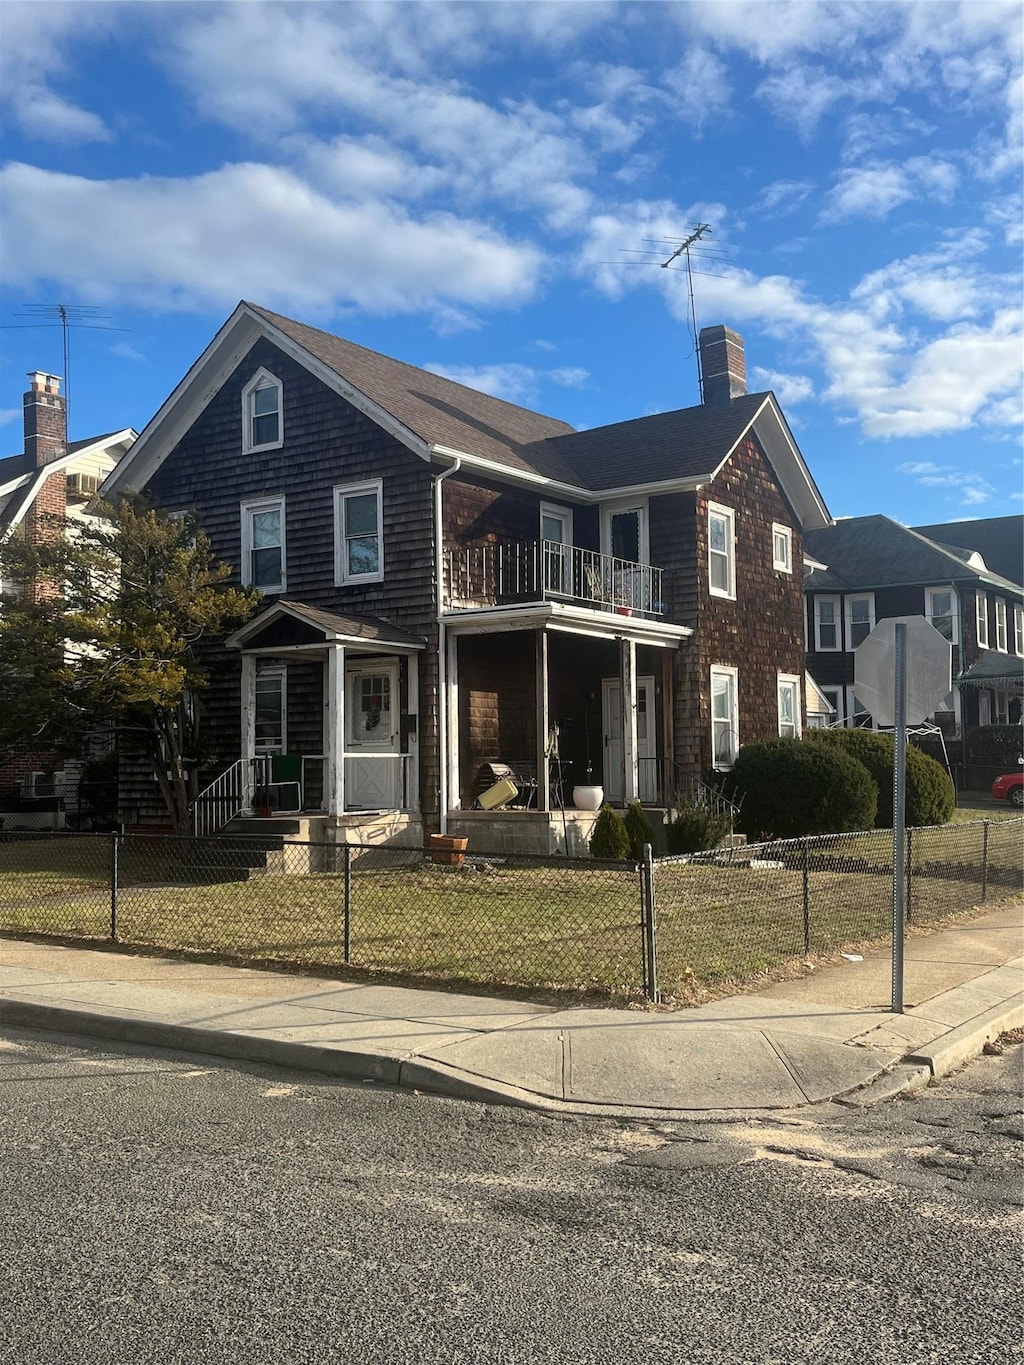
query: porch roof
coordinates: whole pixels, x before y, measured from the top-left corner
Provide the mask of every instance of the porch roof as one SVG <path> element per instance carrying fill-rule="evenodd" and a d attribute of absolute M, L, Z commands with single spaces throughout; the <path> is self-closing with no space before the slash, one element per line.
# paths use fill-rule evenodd
<path fill-rule="evenodd" d="M 1024 657 L 993 651 L 987 651 L 957 680 L 960 686 L 969 685 L 1005 688 L 1013 687 L 1020 688 L 1024 685 Z"/>
<path fill-rule="evenodd" d="M 545 601 L 540 603 L 491 608 L 467 608 L 445 614 L 445 624 L 450 635 L 497 633 L 524 630 L 553 630 L 608 639 L 627 638 L 639 643 L 668 648 L 675 648 L 694 633 L 691 628 L 635 616 L 627 617 L 556 601 Z"/>
<path fill-rule="evenodd" d="M 382 649 L 406 652 L 422 650 L 426 647 L 426 638 L 403 630 L 380 618 L 353 614 L 338 614 L 301 603 L 279 600 L 228 637 L 225 643 L 228 647 L 245 651 L 277 648 L 298 649 L 335 644 L 349 645 L 376 652 Z"/>

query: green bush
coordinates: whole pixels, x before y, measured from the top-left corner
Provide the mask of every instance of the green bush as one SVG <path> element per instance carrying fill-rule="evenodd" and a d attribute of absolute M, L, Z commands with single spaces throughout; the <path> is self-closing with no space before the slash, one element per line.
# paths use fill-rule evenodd
<path fill-rule="evenodd" d="M 743 798 L 737 824 L 747 836 L 796 837 L 807 834 L 864 830 L 873 826 L 877 804 L 875 782 L 862 764 L 835 745 L 809 743 L 794 738 L 779 738 L 743 746 L 739 752 L 733 771 L 735 790 Z"/>
<path fill-rule="evenodd" d="M 629 857 L 639 861 L 643 858 L 644 846 L 649 843 L 653 846 L 655 842 L 655 835 L 641 804 L 638 800 L 630 804 L 625 817 L 624 824 L 629 841 Z"/>
<path fill-rule="evenodd" d="M 630 838 L 624 821 L 614 809 L 606 804 L 602 808 L 595 824 L 589 847 L 591 856 L 598 859 L 615 860 L 626 860 L 630 854 Z"/>
<path fill-rule="evenodd" d="M 717 847 L 731 831 L 731 821 L 728 813 L 718 811 L 708 806 L 694 803 L 682 796 L 674 802 L 666 829 L 667 850 L 671 854 L 684 854 Z"/>
<path fill-rule="evenodd" d="M 892 736 L 861 728 L 836 728 L 809 732 L 808 737 L 812 742 L 836 747 L 860 761 L 871 775 L 877 790 L 876 828 L 893 828 L 893 782 L 894 740 Z M 951 818 L 955 805 L 955 792 L 949 776 L 939 763 L 911 744 L 907 744 L 905 817 L 907 825 L 918 826 L 944 824 Z"/>

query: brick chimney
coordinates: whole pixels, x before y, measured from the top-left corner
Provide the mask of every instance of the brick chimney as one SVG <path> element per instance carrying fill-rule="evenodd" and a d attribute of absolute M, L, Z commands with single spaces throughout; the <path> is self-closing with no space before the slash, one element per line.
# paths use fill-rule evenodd
<path fill-rule="evenodd" d="M 67 447 L 66 400 L 60 393 L 60 378 L 43 372 L 29 372 L 30 387 L 24 396 L 24 459 L 27 474 L 42 471 L 65 454 Z M 66 511 L 66 474 L 62 469 L 44 480 L 24 520 L 25 533 L 30 542 L 39 544 L 63 534 L 62 524 Z"/>
<path fill-rule="evenodd" d="M 747 393 L 744 344 L 741 335 L 730 328 L 720 325 L 701 329 L 699 337 L 702 383 L 702 399 L 704 406 L 725 407 L 735 398 Z"/>

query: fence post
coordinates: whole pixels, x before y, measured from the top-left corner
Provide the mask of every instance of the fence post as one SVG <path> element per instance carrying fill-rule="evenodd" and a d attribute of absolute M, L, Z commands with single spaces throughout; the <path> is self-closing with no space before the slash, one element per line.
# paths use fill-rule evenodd
<path fill-rule="evenodd" d="M 802 897 L 803 919 L 803 942 L 805 956 L 810 950 L 809 883 L 809 870 L 808 841 L 805 836 L 802 841 Z"/>
<path fill-rule="evenodd" d="M 988 879 L 989 820 L 984 820 L 983 825 L 982 877 L 981 888 L 981 900 L 985 901 L 987 897 Z"/>
<path fill-rule="evenodd" d="M 119 888 L 119 835 L 117 831 L 112 831 L 111 836 L 110 937 L 113 942 L 118 941 L 118 910 Z"/>
<path fill-rule="evenodd" d="M 343 846 L 344 860 L 344 918 L 343 941 L 343 960 L 345 964 L 349 964 L 351 955 L 351 846 L 347 843 Z"/>
<path fill-rule="evenodd" d="M 908 926 L 912 921 L 913 904 L 912 900 L 913 878 L 913 829 L 909 827 L 906 831 L 906 883 L 905 912 L 906 922 Z"/>
<path fill-rule="evenodd" d="M 643 889 L 643 927 L 645 992 L 648 999 L 654 1003 L 658 1002 L 656 930 L 656 916 L 653 851 L 650 843 L 644 845 L 641 880 Z"/>

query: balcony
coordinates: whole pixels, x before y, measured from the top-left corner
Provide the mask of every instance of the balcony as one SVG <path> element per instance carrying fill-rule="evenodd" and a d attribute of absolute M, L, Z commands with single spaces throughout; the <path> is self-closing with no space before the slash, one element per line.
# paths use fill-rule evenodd
<path fill-rule="evenodd" d="M 450 610 L 481 608 L 555 600 L 599 610 L 649 617 L 664 617 L 668 609 L 663 593 L 663 569 L 552 541 L 483 543 L 448 550 L 446 557 L 445 602 Z"/>

